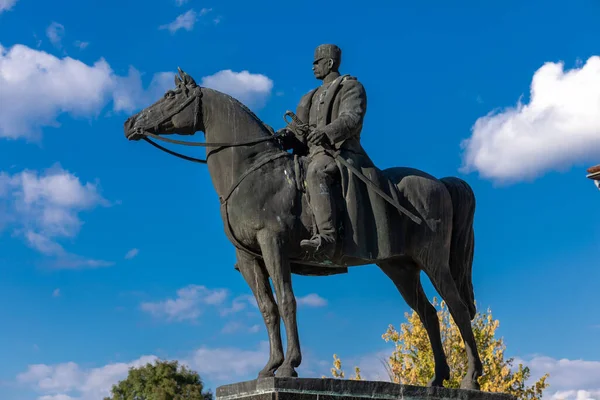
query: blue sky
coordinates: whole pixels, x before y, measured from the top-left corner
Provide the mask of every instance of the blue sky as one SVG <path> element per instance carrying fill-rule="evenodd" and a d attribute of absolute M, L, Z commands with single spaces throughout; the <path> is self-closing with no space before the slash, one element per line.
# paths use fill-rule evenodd
<path fill-rule="evenodd" d="M 204 85 L 230 93 L 251 107 L 264 121 L 279 129 L 284 111 L 294 109 L 302 94 L 318 85 L 310 70 L 315 45 L 334 42 L 344 50 L 342 72 L 357 76 L 367 90 L 369 106 L 362 136 L 363 145 L 380 168 L 406 164 L 440 176 L 457 175 L 470 182 L 477 196 L 474 284 L 478 305 L 492 308 L 510 355 L 526 361 L 536 375 L 551 372 L 549 397 L 559 392 L 572 399 L 600 399 L 600 314 L 597 310 L 599 217 L 593 210 L 600 194 L 585 176 L 585 168 L 600 163 L 600 49 L 598 44 L 600 4 L 591 1 L 465 2 L 458 8 L 436 0 L 409 4 L 388 1 L 352 2 L 267 2 L 179 0 L 81 1 L 0 0 L 0 305 L 0 391 L 4 400 L 94 400 L 125 374 L 128 366 L 157 357 L 184 360 L 199 372 L 210 387 L 254 377 L 266 361 L 266 333 L 243 279 L 233 268 L 235 252 L 223 233 L 216 196 L 206 168 L 171 157 L 144 144 L 125 141 L 122 126 L 126 117 L 156 100 L 171 84 L 178 65 Z M 389 324 L 400 325 L 408 308 L 388 279 L 375 267 L 363 267 L 344 275 L 324 278 L 294 277 L 304 358 L 300 372 L 305 376 L 328 374 L 334 352 L 349 366 L 357 363 L 374 379 L 380 371 L 378 358 L 392 350 L 380 337 Z"/>

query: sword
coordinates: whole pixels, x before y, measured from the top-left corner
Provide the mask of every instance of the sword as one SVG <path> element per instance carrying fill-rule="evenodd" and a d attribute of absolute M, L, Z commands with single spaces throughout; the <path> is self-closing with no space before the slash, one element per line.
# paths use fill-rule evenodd
<path fill-rule="evenodd" d="M 369 186 L 379 195 L 390 204 L 407 216 L 414 222 L 419 225 L 423 222 L 421 219 L 412 213 L 384 192 L 373 182 L 360 171 L 342 157 L 338 152 L 334 152 L 328 149 L 325 149 L 331 156 L 337 160 L 347 168 L 362 181 Z M 292 111 L 287 111 L 284 116 L 284 119 L 288 125 L 297 125 L 291 129 L 297 128 L 298 130 L 305 131 L 305 129 L 309 128 L 307 124 L 303 123 Z M 291 117 L 292 122 L 289 122 L 286 118 L 287 116 Z"/>
<path fill-rule="evenodd" d="M 351 171 L 355 175 L 366 184 L 369 186 L 386 201 L 410 218 L 414 222 L 419 225 L 420 225 L 422 221 L 421 219 L 399 204 L 391 197 L 384 192 L 374 183 L 363 174 L 359 171 L 351 164 L 338 154 L 333 154 L 333 156 Z"/>

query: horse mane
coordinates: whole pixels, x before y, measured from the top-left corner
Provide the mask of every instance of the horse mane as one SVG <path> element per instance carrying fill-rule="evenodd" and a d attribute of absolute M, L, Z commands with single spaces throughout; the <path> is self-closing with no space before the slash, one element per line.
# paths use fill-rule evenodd
<path fill-rule="evenodd" d="M 267 135 L 272 135 L 275 133 L 270 126 L 265 123 L 251 110 L 243 103 L 237 99 L 230 95 L 211 88 L 203 87 L 202 86 L 201 90 L 208 90 L 220 96 L 230 100 L 230 104 L 232 103 L 236 105 L 246 114 L 253 120 L 256 122 L 263 132 Z"/>

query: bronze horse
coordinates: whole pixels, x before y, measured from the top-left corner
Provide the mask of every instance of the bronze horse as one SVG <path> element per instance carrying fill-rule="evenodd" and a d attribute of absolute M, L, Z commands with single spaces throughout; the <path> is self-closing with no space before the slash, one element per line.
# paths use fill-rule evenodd
<path fill-rule="evenodd" d="M 166 92 L 163 98 L 128 119 L 124 125 L 125 135 L 130 141 L 174 133 L 192 135 L 199 131 L 204 132 L 207 146 L 207 164 L 214 187 L 221 200 L 221 209 L 227 235 L 236 247 L 237 268 L 253 292 L 267 328 L 270 344 L 270 358 L 258 377 L 295 377 L 302 358 L 296 319 L 296 301 L 292 286 L 292 275 L 296 267 L 303 266 L 303 251 L 298 244 L 302 239 L 310 237 L 311 225 L 310 209 L 294 173 L 294 156 L 284 150 L 271 129 L 258 119 L 247 107 L 228 95 L 200 86 L 186 73 L 180 70 L 175 77 L 176 88 Z M 439 323 L 435 309 L 425 295 L 420 280 L 420 270 L 424 271 L 447 304 L 465 343 L 468 360 L 468 371 L 462 382 L 461 388 L 479 389 L 478 379 L 482 374 L 482 367 L 471 325 L 475 310 L 471 273 L 474 248 L 473 224 L 476 198 L 468 184 L 457 177 L 438 179 L 416 169 L 398 167 L 383 170 L 384 174 L 413 206 L 423 219 L 423 224 L 412 223 L 398 212 L 395 237 L 402 242 L 405 253 L 385 260 L 373 260 L 393 282 L 409 306 L 417 312 L 428 333 L 435 359 L 435 373 L 428 385 L 441 387 L 450 374 L 441 340 Z M 284 356 L 279 319 L 284 321 L 287 335 L 287 350 Z M 275 289 L 276 303 L 269 277 Z"/>

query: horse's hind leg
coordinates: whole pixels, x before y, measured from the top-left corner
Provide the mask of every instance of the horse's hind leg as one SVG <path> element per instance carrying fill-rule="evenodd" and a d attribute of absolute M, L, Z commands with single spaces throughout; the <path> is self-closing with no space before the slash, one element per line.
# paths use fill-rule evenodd
<path fill-rule="evenodd" d="M 287 350 L 283 364 L 278 369 L 276 375 L 279 377 L 297 377 L 298 375 L 295 369 L 300 365 L 302 359 L 296 317 L 296 301 L 292 286 L 292 280 L 291 267 L 288 259 L 284 251 L 285 242 L 278 237 L 276 233 L 268 230 L 264 230 L 257 235 L 266 268 L 272 280 L 276 295 L 279 312 L 285 324 L 287 341 Z"/>
<path fill-rule="evenodd" d="M 280 317 L 269 280 L 268 274 L 263 265 L 261 265 L 252 257 L 238 250 L 237 253 L 237 265 L 240 271 L 253 293 L 263 317 L 268 333 L 270 345 L 270 356 L 267 364 L 259 374 L 259 377 L 272 377 L 277 369 L 283 363 L 284 358 L 280 327 Z"/>
<path fill-rule="evenodd" d="M 420 281 L 420 271 L 417 265 L 411 260 L 406 259 L 402 261 L 399 260 L 389 261 L 378 264 L 384 273 L 392 280 L 407 303 L 412 309 L 416 311 L 428 334 L 434 357 L 435 366 L 434 375 L 427 385 L 443 387 L 443 381 L 450 379 L 450 371 L 443 348 L 441 339 L 439 322 L 435 308 L 428 300 L 425 294 Z"/>
<path fill-rule="evenodd" d="M 436 268 L 432 269 L 428 266 L 423 267 L 430 278 L 435 288 L 445 301 L 456 325 L 459 329 L 465 345 L 468 361 L 468 370 L 461 383 L 461 388 L 479 390 L 480 386 L 478 379 L 482 374 L 483 370 L 482 363 L 479 356 L 475 339 L 471 325 L 471 320 L 469 310 L 467 306 L 462 299 L 459 291 L 451 274 L 448 264 L 442 263 L 438 263 Z"/>

